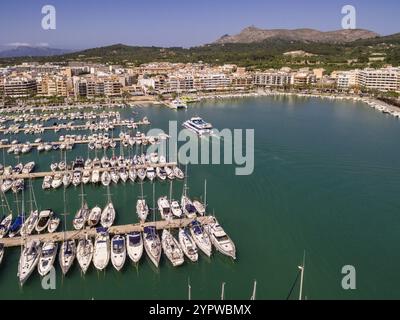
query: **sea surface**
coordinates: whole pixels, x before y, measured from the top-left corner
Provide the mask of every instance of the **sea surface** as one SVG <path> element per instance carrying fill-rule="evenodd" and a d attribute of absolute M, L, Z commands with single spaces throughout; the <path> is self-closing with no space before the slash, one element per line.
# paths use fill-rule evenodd
<path fill-rule="evenodd" d="M 212 100 L 191 105 L 187 111 L 175 111 L 159 106 L 138 107 L 120 110 L 123 118 L 148 116 L 152 126 L 139 128 L 146 133 L 151 128 L 160 128 L 168 132 L 169 120 L 177 120 L 179 129 L 182 122 L 197 114 L 219 129 L 255 129 L 254 172 L 247 176 L 235 176 L 236 164 L 204 165 L 187 165 L 189 195 L 193 198 L 204 199 L 204 183 L 207 179 L 207 201 L 209 213 L 216 215 L 220 223 L 235 242 L 237 250 L 236 262 L 214 251 L 210 259 L 201 254 L 197 263 L 186 261 L 183 266 L 174 269 L 163 255 L 159 270 L 155 269 L 145 254 L 136 268 L 128 261 L 121 272 L 117 272 L 110 263 L 105 272 L 97 272 L 92 265 L 86 275 L 82 277 L 77 261 L 64 278 L 56 259 L 56 290 L 44 290 L 41 285 L 41 279 L 36 270 L 21 289 L 17 277 L 17 270 L 20 248 L 7 249 L 0 270 L 0 299 L 187 299 L 190 282 L 192 299 L 220 299 L 221 285 L 225 281 L 225 299 L 250 299 L 253 287 L 253 280 L 257 280 L 257 299 L 297 299 L 299 290 L 298 281 L 289 296 L 305 251 L 304 297 L 308 299 L 400 299 L 400 120 L 376 111 L 361 103 L 294 97 L 261 97 L 255 98 Z M 41 179 L 33 182 L 36 202 L 39 209 L 51 208 L 64 219 L 61 213 L 67 212 L 65 228 L 72 229 L 72 219 L 81 202 L 81 188 L 69 187 L 66 192 L 66 203 L 64 209 L 63 190 L 42 191 Z M 135 203 L 141 192 L 139 183 L 130 183 L 110 187 L 111 196 L 117 212 L 116 224 L 136 223 Z M 35 151 L 18 159 L 7 154 L 1 155 L 7 165 L 34 160 L 37 164 L 36 171 L 49 171 L 49 164 L 62 158 L 60 151 L 39 154 Z M 107 189 L 103 187 L 87 185 L 84 189 L 84 195 L 90 206 L 105 206 Z M 356 274 L 356 290 L 342 289 L 342 268 L 347 265 L 355 266 Z M 66 155 L 71 162 L 77 156 L 96 156 L 84 145 L 78 145 Z M 155 182 L 155 198 L 169 194 L 169 183 Z M 9 192 L 7 199 L 15 213 L 21 209 L 21 194 L 16 198 Z M 146 182 L 143 186 L 147 202 L 153 202 L 152 183 Z M 180 199 L 184 182 L 176 182 L 172 185 L 174 198 Z M 72 132 L 44 133 L 43 140 L 55 140 L 61 134 Z M 140 151 L 117 148 L 114 153 L 130 155 Z M 37 136 L 18 134 L 16 139 L 33 141 Z M 30 209 L 29 193 L 27 189 L 24 194 L 26 211 Z"/>

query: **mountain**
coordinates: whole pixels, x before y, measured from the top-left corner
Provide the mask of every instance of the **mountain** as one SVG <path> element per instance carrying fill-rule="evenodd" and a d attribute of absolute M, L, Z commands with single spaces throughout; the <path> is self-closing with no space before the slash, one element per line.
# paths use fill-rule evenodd
<path fill-rule="evenodd" d="M 324 32 L 312 29 L 297 29 L 293 30 L 283 29 L 279 29 L 265 30 L 251 26 L 244 29 L 237 35 L 224 35 L 214 43 L 218 44 L 235 43 L 248 43 L 261 42 L 265 40 L 275 38 L 290 41 L 310 42 L 329 43 L 347 43 L 362 39 L 370 39 L 379 37 L 379 34 L 368 30 L 360 29 L 352 29 Z"/>
<path fill-rule="evenodd" d="M 30 46 L 16 46 L 16 47 L 9 49 L 1 51 L 0 52 L 0 58 L 23 57 L 27 56 L 28 57 L 51 56 L 60 55 L 71 52 L 71 50 L 68 50 L 52 48 L 43 46 L 38 47 Z"/>

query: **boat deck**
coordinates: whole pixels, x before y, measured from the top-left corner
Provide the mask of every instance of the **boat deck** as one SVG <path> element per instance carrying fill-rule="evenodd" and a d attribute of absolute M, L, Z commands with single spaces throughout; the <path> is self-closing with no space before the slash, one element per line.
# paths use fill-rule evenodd
<path fill-rule="evenodd" d="M 31 240 L 37 240 L 43 243 L 44 242 L 51 241 L 58 242 L 68 240 L 78 240 L 87 236 L 90 237 L 95 237 L 97 233 L 96 228 L 85 228 L 87 229 L 52 233 L 38 234 L 25 237 L 5 238 L 0 239 L 0 243 L 7 247 L 13 247 L 20 246 Z M 196 219 L 183 218 L 181 219 L 174 219 L 170 221 L 163 220 L 159 221 L 140 223 L 116 226 L 113 226 L 108 229 L 109 234 L 126 234 L 132 232 L 143 232 L 144 227 L 153 226 L 158 230 L 169 229 L 174 229 L 187 226 Z M 210 220 L 211 216 L 203 216 L 195 218 L 202 224 L 207 224 Z"/>

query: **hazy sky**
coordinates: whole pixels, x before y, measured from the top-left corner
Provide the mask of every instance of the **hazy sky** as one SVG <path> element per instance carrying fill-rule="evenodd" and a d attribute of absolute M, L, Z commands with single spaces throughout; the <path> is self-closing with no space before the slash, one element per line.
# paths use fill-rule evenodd
<path fill-rule="evenodd" d="M 188 47 L 212 42 L 225 33 L 234 34 L 250 24 L 262 28 L 314 28 L 324 31 L 341 29 L 341 9 L 344 5 L 351 4 L 357 9 L 357 27 L 369 29 L 385 35 L 400 32 L 400 0 L 331 0 L 327 1 L 319 0 L 245 0 L 241 1 L 227 0 L 153 0 L 149 1 L 123 0 L 104 1 L 96 0 L 14 0 L 0 2 L 0 46 L 13 43 L 26 43 L 32 45 L 47 44 L 51 47 L 77 49 L 121 43 L 133 45 L 176 46 Z M 42 15 L 41 7 L 48 4 L 54 5 L 56 9 L 56 30 L 43 30 L 41 26 Z"/>

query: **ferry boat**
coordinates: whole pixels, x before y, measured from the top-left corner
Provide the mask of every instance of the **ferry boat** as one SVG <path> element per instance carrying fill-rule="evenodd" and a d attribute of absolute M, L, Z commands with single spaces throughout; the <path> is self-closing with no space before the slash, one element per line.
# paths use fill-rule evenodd
<path fill-rule="evenodd" d="M 179 99 L 175 99 L 177 100 L 174 100 L 169 104 L 170 108 L 175 109 L 187 109 L 187 104 L 183 101 Z"/>
<path fill-rule="evenodd" d="M 198 135 L 202 136 L 203 135 L 208 135 L 212 134 L 212 130 L 213 128 L 211 124 L 206 122 L 200 117 L 192 117 L 191 119 L 186 121 L 182 124 L 185 128 L 194 132 Z"/>

